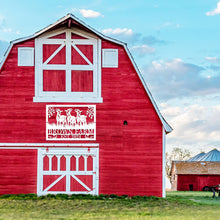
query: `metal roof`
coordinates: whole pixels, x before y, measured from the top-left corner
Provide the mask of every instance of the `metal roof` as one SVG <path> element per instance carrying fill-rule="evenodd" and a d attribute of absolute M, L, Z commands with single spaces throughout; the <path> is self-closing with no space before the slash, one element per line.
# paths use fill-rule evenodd
<path fill-rule="evenodd" d="M 198 159 L 199 159 L 206 154 L 203 152 L 202 152 L 198 154 L 186 161 L 198 161 Z"/>
<path fill-rule="evenodd" d="M 220 161 L 220 151 L 216 150 L 218 149 L 214 149 L 208 152 L 209 153 L 204 153 L 202 156 L 201 153 L 197 155 L 192 158 L 191 158 L 187 161 Z"/>

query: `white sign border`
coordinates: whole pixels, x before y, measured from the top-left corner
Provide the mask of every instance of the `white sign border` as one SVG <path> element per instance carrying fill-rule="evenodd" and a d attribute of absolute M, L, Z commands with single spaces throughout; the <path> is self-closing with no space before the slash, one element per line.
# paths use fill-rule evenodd
<path fill-rule="evenodd" d="M 83 141 L 87 140 L 94 141 L 96 140 L 96 105 L 46 105 L 46 140 L 49 141 L 62 141 L 66 140 L 71 141 Z M 95 125 L 94 132 L 94 137 L 93 139 L 89 138 L 84 138 L 82 139 L 78 138 L 74 139 L 68 138 L 58 138 L 58 139 L 56 138 L 52 139 L 48 138 L 48 127 L 47 129 L 48 121 L 48 111 L 49 107 L 75 107 L 73 108 L 80 107 L 93 107 L 94 109 L 94 121 Z"/>

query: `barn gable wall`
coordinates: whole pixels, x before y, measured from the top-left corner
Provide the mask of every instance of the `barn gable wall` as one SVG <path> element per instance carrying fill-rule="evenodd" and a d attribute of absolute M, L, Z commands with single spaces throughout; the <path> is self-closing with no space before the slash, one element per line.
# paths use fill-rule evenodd
<path fill-rule="evenodd" d="M 96 103 L 96 140 L 92 141 L 62 141 L 62 143 L 81 143 L 99 144 L 99 193 L 110 194 L 147 195 L 162 196 L 162 124 L 125 50 L 122 46 L 116 44 L 106 40 L 102 40 L 102 49 L 109 48 L 114 49 L 118 49 L 118 55 L 119 59 L 118 68 L 102 68 L 102 83 L 101 81 L 103 103 Z M 34 47 L 34 40 L 30 40 L 25 42 L 14 45 L 9 54 L 0 74 L 0 97 L 1 105 L 0 110 L 1 114 L 0 121 L 0 143 L 60 143 L 60 141 L 46 141 L 46 107 L 47 103 L 33 102 L 35 88 L 34 77 L 34 67 L 17 67 L 17 55 L 18 47 Z M 66 105 L 67 103 L 49 103 L 50 104 Z M 32 186 L 30 192 L 37 193 Z M 76 105 L 79 103 L 68 103 L 72 105 Z M 124 121 L 127 121 L 127 125 L 124 125 Z M 36 163 L 36 157 L 32 160 Z"/>
<path fill-rule="evenodd" d="M 29 149 L 22 149 L 24 150 L 16 149 L 10 149 L 12 150 L 5 149 L 1 149 L 0 152 L 1 169 L 0 172 L 0 194 L 14 194 L 25 193 L 23 194 L 30 193 L 36 193 L 37 185 L 37 150 Z"/>

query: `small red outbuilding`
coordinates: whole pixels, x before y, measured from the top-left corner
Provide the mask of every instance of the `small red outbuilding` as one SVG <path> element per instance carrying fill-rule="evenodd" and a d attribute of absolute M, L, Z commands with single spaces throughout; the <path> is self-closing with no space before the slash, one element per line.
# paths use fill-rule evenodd
<path fill-rule="evenodd" d="M 209 152 L 205 154 L 206 153 L 201 153 L 193 157 L 186 161 L 172 161 L 171 174 L 171 190 L 174 191 L 201 191 L 208 187 L 213 186 L 220 184 L 220 152 L 216 149 L 214 149 Z"/>
<path fill-rule="evenodd" d="M 87 25 L 71 14 L 68 15 L 31 36 L 11 42 L 0 66 L 0 161 L 1 165 L 0 176 L 0 194 L 35 193 L 39 195 L 62 193 L 71 194 L 77 193 L 94 194 L 142 195 L 165 196 L 165 174 L 164 170 L 165 158 L 165 134 L 172 130 L 160 113 L 125 43 L 123 43 L 105 36 Z"/>

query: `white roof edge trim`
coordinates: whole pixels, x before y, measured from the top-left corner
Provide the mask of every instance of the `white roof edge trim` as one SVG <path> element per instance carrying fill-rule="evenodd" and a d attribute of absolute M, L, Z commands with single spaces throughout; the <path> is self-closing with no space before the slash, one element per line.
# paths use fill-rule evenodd
<path fill-rule="evenodd" d="M 100 37 L 104 39 L 115 43 L 123 46 L 129 57 L 133 66 L 135 69 L 145 89 L 145 90 L 149 97 L 154 107 L 157 114 L 163 125 L 166 132 L 166 133 L 170 133 L 173 129 L 172 128 L 166 121 L 161 114 L 158 107 L 157 106 L 156 102 L 155 102 L 151 93 L 146 84 L 144 79 L 137 66 L 129 50 L 126 43 L 122 42 L 104 35 L 91 27 L 73 15 L 71 14 L 67 14 L 67 15 L 58 20 L 53 24 L 50 25 L 43 29 L 28 37 L 18 39 L 11 42 L 10 43 L 9 47 L 6 52 L 1 63 L 0 64 L 0 71 L 12 47 L 15 43 L 17 43 L 34 38 L 49 30 L 53 27 L 69 18 L 71 18 L 79 23 L 88 29 L 93 32 Z"/>
<path fill-rule="evenodd" d="M 39 31 L 34 34 L 34 37 L 36 37 L 49 30 L 58 24 L 64 21 L 69 18 L 71 18 L 79 23 L 83 26 L 85 27 L 97 35 L 102 38 L 107 39 L 118 44 L 122 44 L 120 45 L 127 44 L 123 42 L 106 36 L 104 35 L 100 32 L 88 25 L 78 18 L 76 17 L 72 14 L 67 14 L 67 15 L 63 17 L 54 23 Z"/>
<path fill-rule="evenodd" d="M 52 147 L 63 146 L 72 147 L 70 146 L 75 147 L 83 146 L 90 147 L 88 146 L 98 147 L 99 145 L 99 143 L 0 143 L 0 148 L 7 147 L 21 147 L 21 146 L 25 147 L 29 146 L 34 147 Z"/>

